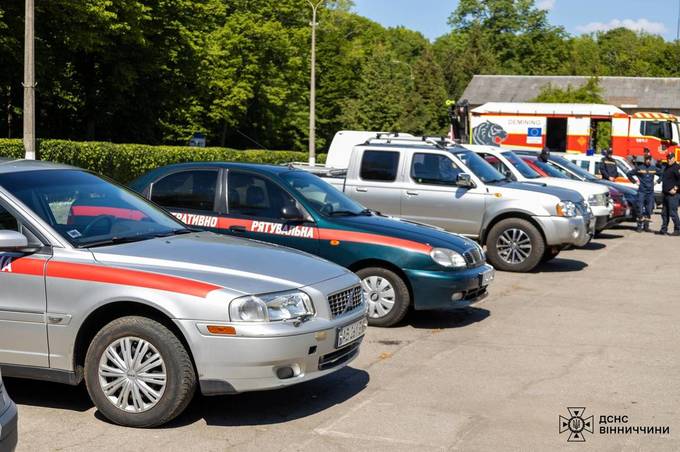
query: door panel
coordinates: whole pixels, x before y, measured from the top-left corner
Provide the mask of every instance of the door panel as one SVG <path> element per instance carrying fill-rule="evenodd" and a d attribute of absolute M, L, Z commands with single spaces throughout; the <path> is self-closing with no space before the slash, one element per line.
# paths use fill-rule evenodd
<path fill-rule="evenodd" d="M 402 193 L 402 216 L 412 220 L 441 227 L 449 231 L 476 237 L 479 233 L 485 210 L 487 193 L 485 189 L 456 187 L 455 182 L 458 174 L 463 172 L 446 154 L 426 153 L 415 153 L 413 157 L 409 180 L 405 183 Z"/>
<path fill-rule="evenodd" d="M 42 254 L 24 255 L 16 253 L 0 253 L 0 363 L 41 367 L 49 366 L 46 321 L 46 301 L 44 268 L 49 256 Z M 0 230 L 22 230 L 21 223 L 0 204 Z"/>
<path fill-rule="evenodd" d="M 268 179 L 253 173 L 229 170 L 227 178 L 227 199 L 228 213 L 220 215 L 220 231 L 235 236 L 259 240 L 299 249 L 314 254 L 318 254 L 318 229 L 310 217 L 305 221 L 290 221 L 282 218 L 282 210 L 284 206 L 294 205 L 300 209 L 302 208 L 289 193 L 276 183 Z M 303 216 L 308 217 L 304 212 Z"/>
<path fill-rule="evenodd" d="M 397 182 L 401 170 L 400 161 L 400 152 L 396 151 L 372 150 L 364 150 L 360 158 L 360 167 L 358 179 L 346 181 L 345 193 L 350 197 L 368 208 L 390 215 L 399 215 L 401 210 L 400 201 L 400 188 Z"/>

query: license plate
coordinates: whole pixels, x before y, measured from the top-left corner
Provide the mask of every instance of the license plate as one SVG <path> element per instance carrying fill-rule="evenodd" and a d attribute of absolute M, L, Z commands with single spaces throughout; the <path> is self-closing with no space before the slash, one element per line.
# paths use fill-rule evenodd
<path fill-rule="evenodd" d="M 495 270 L 491 269 L 490 269 L 479 275 L 480 285 L 480 287 L 484 287 L 488 285 L 495 277 Z"/>
<path fill-rule="evenodd" d="M 367 324 L 366 320 L 363 318 L 358 321 L 352 323 L 343 327 L 337 329 L 336 342 L 336 348 L 340 348 L 347 344 L 352 342 L 359 338 L 365 334 Z"/>

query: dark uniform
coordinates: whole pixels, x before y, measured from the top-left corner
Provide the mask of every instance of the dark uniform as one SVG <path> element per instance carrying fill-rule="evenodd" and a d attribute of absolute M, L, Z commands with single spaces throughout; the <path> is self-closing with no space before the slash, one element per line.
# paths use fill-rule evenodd
<path fill-rule="evenodd" d="M 680 166 L 675 160 L 675 155 L 672 153 L 668 153 L 668 164 L 663 173 L 662 178 L 663 203 L 662 216 L 662 226 L 659 234 L 667 234 L 668 226 L 671 218 L 674 224 L 674 231 L 673 235 L 680 235 L 680 220 L 678 216 L 678 206 L 680 199 Z"/>
<path fill-rule="evenodd" d="M 608 180 L 615 180 L 618 176 L 618 169 L 616 161 L 611 157 L 611 150 L 607 150 L 609 151 L 605 151 L 605 155 L 601 161 L 600 169 L 600 173 L 603 179 Z"/>
<path fill-rule="evenodd" d="M 661 176 L 656 166 L 652 164 L 651 157 L 647 157 L 644 162 L 632 170 L 628 172 L 627 176 L 631 181 L 635 183 L 634 177 L 638 177 L 639 181 L 637 204 L 638 220 L 637 231 L 641 232 L 642 230 L 649 231 L 649 226 L 655 203 L 654 191 L 655 179 Z"/>

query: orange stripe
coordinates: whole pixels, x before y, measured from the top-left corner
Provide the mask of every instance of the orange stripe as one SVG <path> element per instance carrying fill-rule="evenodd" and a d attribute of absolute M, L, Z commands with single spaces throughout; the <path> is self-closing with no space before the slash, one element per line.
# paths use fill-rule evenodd
<path fill-rule="evenodd" d="M 407 249 L 418 252 L 429 254 L 433 248 L 429 245 L 423 243 L 402 239 L 385 236 L 381 235 L 365 233 L 331 229 L 319 229 L 319 238 L 322 240 L 337 240 L 386 246 L 390 246 Z"/>
<path fill-rule="evenodd" d="M 12 260 L 11 265 L 11 273 L 33 276 L 44 276 L 44 269 L 46 261 L 45 259 L 40 259 L 25 257 Z"/>
<path fill-rule="evenodd" d="M 189 279 L 148 272 L 109 267 L 97 265 L 50 261 L 47 267 L 47 277 L 58 278 L 139 287 L 181 293 L 198 297 L 204 297 L 213 291 L 222 287 Z"/>

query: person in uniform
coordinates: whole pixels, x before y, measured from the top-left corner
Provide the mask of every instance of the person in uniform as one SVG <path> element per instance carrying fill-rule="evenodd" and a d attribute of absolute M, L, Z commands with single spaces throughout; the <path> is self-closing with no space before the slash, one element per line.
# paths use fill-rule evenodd
<path fill-rule="evenodd" d="M 631 182 L 636 183 L 635 177 L 637 177 L 638 190 L 637 207 L 638 218 L 637 219 L 637 232 L 647 231 L 648 233 L 655 203 L 654 192 L 655 178 L 661 176 L 655 165 L 653 165 L 651 154 L 645 155 L 643 163 L 637 166 L 626 174 Z"/>
<path fill-rule="evenodd" d="M 663 205 L 662 212 L 662 225 L 660 231 L 656 234 L 663 235 L 667 235 L 668 228 L 671 218 L 674 224 L 674 231 L 671 235 L 676 236 L 680 236 L 680 219 L 678 216 L 678 206 L 680 198 L 680 166 L 676 161 L 676 155 L 671 151 L 667 156 L 667 165 L 663 173 L 662 178 Z"/>
<path fill-rule="evenodd" d="M 612 149 L 607 149 L 603 151 L 603 157 L 601 161 L 600 170 L 601 175 L 604 180 L 608 180 L 614 182 L 618 174 L 618 169 L 616 161 L 612 157 Z"/>
<path fill-rule="evenodd" d="M 538 159 L 544 163 L 548 163 L 549 162 L 550 154 L 550 150 L 546 145 L 541 151 L 541 152 L 538 157 Z"/>

